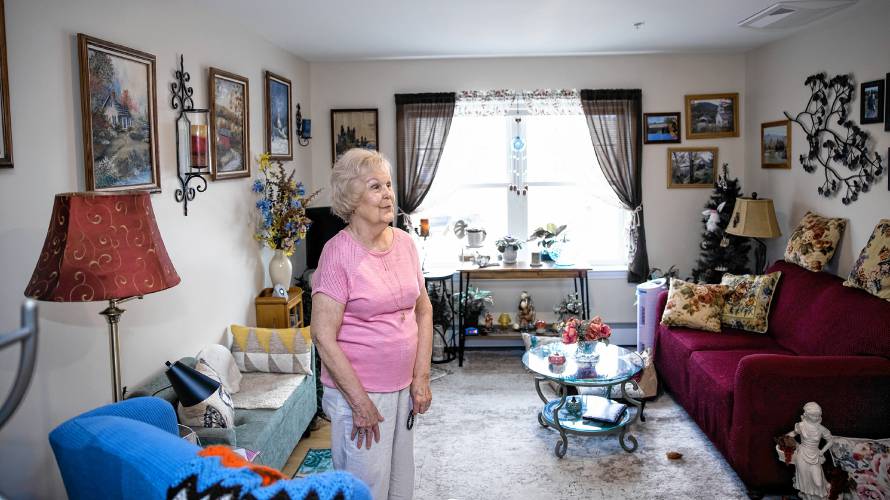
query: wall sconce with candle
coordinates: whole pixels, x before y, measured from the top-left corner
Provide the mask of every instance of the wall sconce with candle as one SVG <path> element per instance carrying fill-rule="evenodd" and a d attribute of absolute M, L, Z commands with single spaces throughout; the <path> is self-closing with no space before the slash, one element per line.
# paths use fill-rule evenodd
<path fill-rule="evenodd" d="M 210 160 L 209 109 L 196 109 L 192 98 L 193 88 L 187 85 L 190 80 L 190 74 L 184 71 L 184 57 L 180 56 L 180 69 L 174 73 L 178 81 L 171 83 L 172 96 L 171 103 L 174 110 L 179 109 L 180 113 L 176 120 L 176 144 L 177 176 L 182 186 L 174 192 L 176 201 L 183 203 L 184 215 L 188 216 L 188 202 L 194 199 L 197 192 L 204 192 L 207 188 L 207 179 L 203 176 L 209 172 Z M 189 184 L 196 178 L 196 185 L 190 188 Z"/>
<path fill-rule="evenodd" d="M 297 107 L 295 125 L 295 132 L 298 142 L 301 146 L 308 146 L 311 139 L 311 120 L 302 118 L 300 103 L 297 103 Z"/>

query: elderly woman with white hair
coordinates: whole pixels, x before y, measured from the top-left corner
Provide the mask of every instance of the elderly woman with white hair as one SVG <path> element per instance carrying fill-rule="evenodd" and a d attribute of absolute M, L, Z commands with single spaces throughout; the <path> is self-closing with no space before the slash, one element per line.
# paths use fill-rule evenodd
<path fill-rule="evenodd" d="M 394 217 L 394 200 L 389 163 L 380 153 L 352 148 L 335 163 L 331 178 L 333 212 L 347 222 L 347 227 L 329 240 L 323 249 L 313 279 L 312 333 L 323 365 L 321 380 L 324 385 L 323 408 L 332 421 L 332 456 L 335 469 L 349 471 L 368 484 L 376 500 L 412 498 L 414 478 L 413 431 L 414 414 L 426 413 L 431 403 L 429 380 L 432 340 L 432 307 L 427 294 L 416 248 L 408 233 L 390 226 Z"/>

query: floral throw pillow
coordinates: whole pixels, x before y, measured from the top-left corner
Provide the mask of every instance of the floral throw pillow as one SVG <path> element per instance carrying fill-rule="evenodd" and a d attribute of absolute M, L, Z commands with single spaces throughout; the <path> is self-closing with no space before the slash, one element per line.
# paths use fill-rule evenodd
<path fill-rule="evenodd" d="M 811 271 L 820 272 L 830 260 L 834 253 L 838 243 L 846 226 L 846 220 L 841 218 L 827 218 L 823 217 L 808 211 L 790 237 L 784 255 L 786 261 L 799 265 Z"/>
<path fill-rule="evenodd" d="M 724 274 L 721 284 L 728 286 L 721 320 L 723 325 L 758 333 L 766 333 L 768 326 L 768 318 L 772 300 L 776 287 L 781 276 L 781 272 L 775 272 L 765 275 L 740 275 Z"/>
<path fill-rule="evenodd" d="M 706 285 L 691 283 L 672 277 L 666 306 L 660 324 L 667 326 L 684 326 L 714 332 L 721 332 L 721 316 L 724 305 L 724 296 L 728 287 L 721 285 Z"/>
<path fill-rule="evenodd" d="M 890 439 L 875 440 L 839 437 L 833 437 L 830 451 L 835 465 L 847 472 L 851 480 L 855 483 L 854 490 L 847 498 L 864 498 L 873 499 L 886 498 L 890 488 L 890 447 Z"/>
<path fill-rule="evenodd" d="M 843 284 L 846 286 L 860 288 L 878 297 L 890 301 L 890 219 L 883 219 L 876 226 L 867 244 L 860 254 L 848 278 Z"/>

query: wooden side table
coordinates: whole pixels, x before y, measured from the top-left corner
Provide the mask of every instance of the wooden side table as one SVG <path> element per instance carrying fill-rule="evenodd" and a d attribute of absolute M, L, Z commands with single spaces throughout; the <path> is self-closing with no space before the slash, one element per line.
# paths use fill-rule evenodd
<path fill-rule="evenodd" d="M 264 288 L 255 299 L 256 317 L 256 326 L 263 328 L 280 328 L 303 327 L 302 295 L 303 291 L 300 287 L 290 287 L 288 291 L 288 299 L 273 296 L 273 288 Z"/>

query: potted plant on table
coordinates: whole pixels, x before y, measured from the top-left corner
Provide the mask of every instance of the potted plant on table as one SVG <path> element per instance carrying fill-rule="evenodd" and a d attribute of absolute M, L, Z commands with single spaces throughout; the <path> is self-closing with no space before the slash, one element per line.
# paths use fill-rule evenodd
<path fill-rule="evenodd" d="M 478 326 L 479 317 L 487 305 L 492 305 L 493 301 L 492 292 L 473 287 L 468 287 L 467 292 L 454 293 L 454 299 L 457 303 L 457 307 L 462 307 L 464 312 L 464 321 L 467 326 Z"/>
<path fill-rule="evenodd" d="M 506 236 L 498 240 L 497 240 L 495 244 L 499 252 L 503 254 L 503 262 L 506 264 L 515 264 L 518 250 L 522 248 L 523 243 L 519 240 L 511 236 Z"/>
<path fill-rule="evenodd" d="M 302 183 L 294 180 L 295 170 L 287 174 L 281 162 L 271 163 L 269 153 L 263 153 L 258 157 L 259 173 L 252 186 L 252 191 L 261 195 L 256 204 L 259 217 L 255 239 L 276 252 L 269 264 L 270 277 L 273 287 L 278 284 L 289 288 L 293 268 L 288 256 L 293 254 L 300 241 L 305 238 L 311 221 L 306 215 L 306 209 L 321 190 L 317 190 L 308 196 Z"/>

